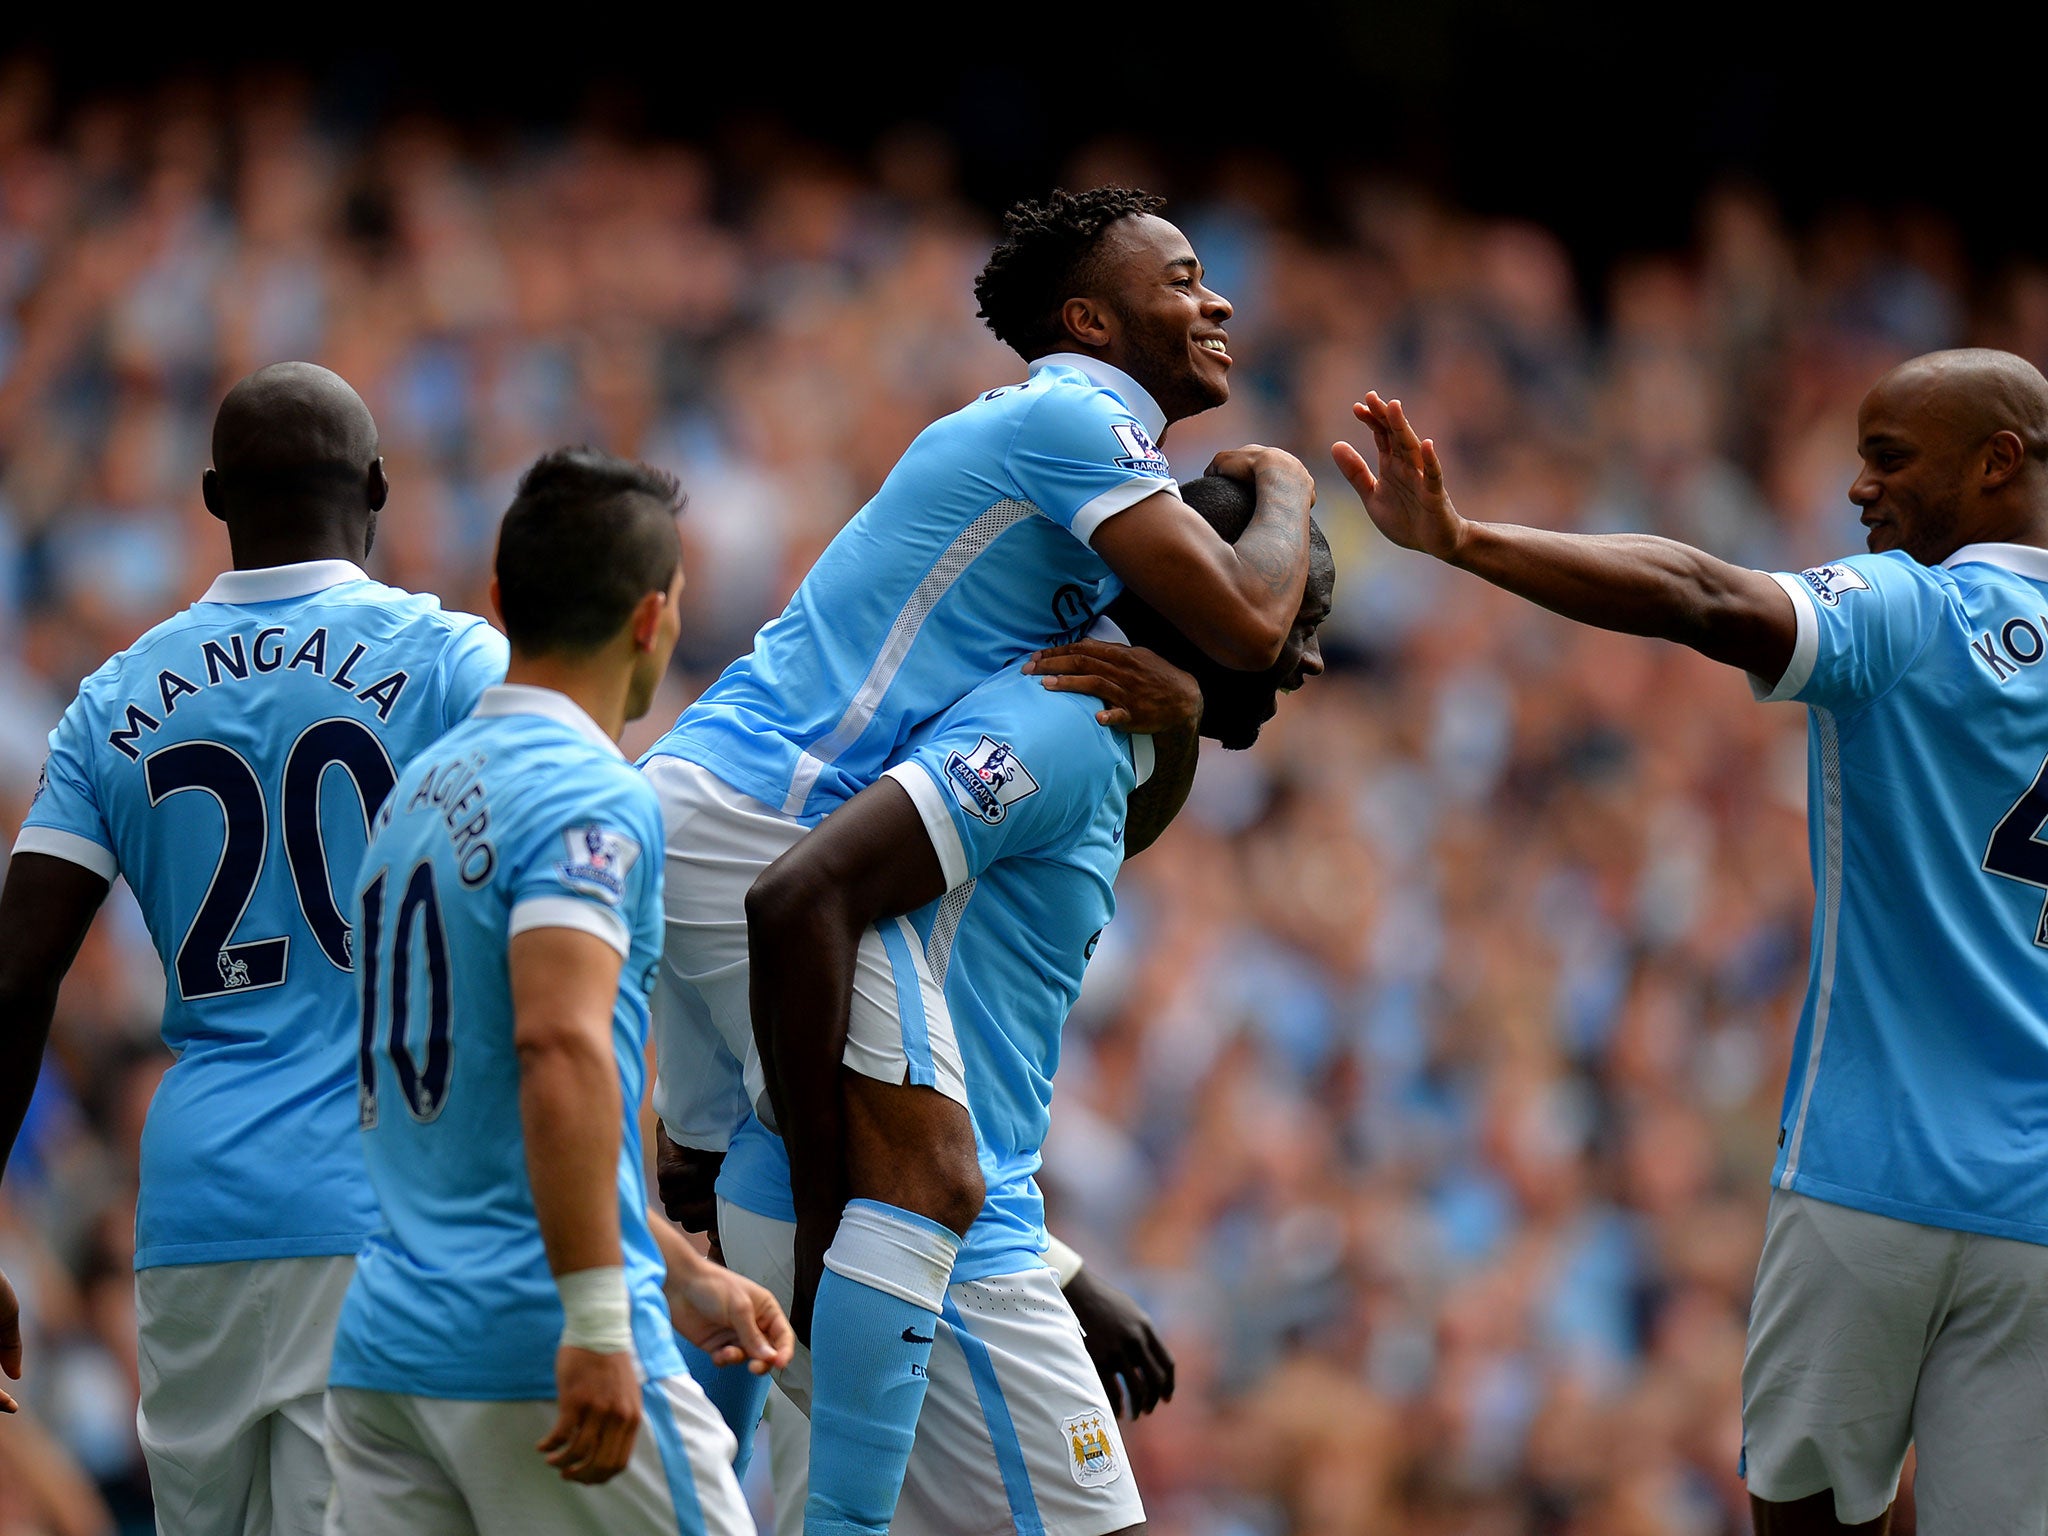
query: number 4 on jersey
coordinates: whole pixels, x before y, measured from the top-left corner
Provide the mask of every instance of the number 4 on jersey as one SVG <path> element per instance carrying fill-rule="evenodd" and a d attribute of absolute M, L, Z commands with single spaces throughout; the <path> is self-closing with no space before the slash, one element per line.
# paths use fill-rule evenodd
<path fill-rule="evenodd" d="M 2048 760 L 2044 762 L 2033 782 L 1995 827 L 1980 866 L 1987 872 L 2048 891 L 2048 844 L 2038 836 L 2048 818 Z M 2042 911 L 2038 919 L 2034 943 L 2048 948 L 2048 896 L 2044 896 Z"/>

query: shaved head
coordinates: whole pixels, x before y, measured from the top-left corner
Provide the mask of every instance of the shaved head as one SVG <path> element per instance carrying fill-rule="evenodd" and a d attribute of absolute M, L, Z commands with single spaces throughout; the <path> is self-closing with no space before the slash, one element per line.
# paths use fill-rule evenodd
<path fill-rule="evenodd" d="M 201 485 L 208 509 L 228 524 L 238 566 L 278 564 L 317 558 L 364 559 L 374 534 L 375 516 L 387 497 L 376 423 L 358 393 L 340 376 L 313 363 L 275 363 L 246 376 L 229 391 L 217 412 L 212 435 L 212 465 Z"/>
<path fill-rule="evenodd" d="M 378 455 L 378 430 L 368 409 L 353 388 L 335 372 L 306 362 L 285 362 L 268 366 L 245 377 L 231 389 L 217 412 L 212 439 L 213 466 L 229 481 L 247 473 L 278 478 L 333 468 L 358 478 Z"/>
<path fill-rule="evenodd" d="M 1985 347 L 1934 352 L 1908 361 L 1881 378 L 1873 393 L 1884 392 L 1902 409 L 1953 431 L 1959 444 L 1979 445 L 2001 430 L 2018 435 L 2029 458 L 2048 461 L 2048 380 L 2033 364 L 2014 354 Z"/>
<path fill-rule="evenodd" d="M 1988 349 L 1956 349 L 1915 357 L 1884 375 L 1866 396 L 1858 412 L 1858 451 L 1864 463 L 1849 498 L 1861 509 L 1871 551 L 1901 550 L 1924 564 L 1937 564 L 1965 544 L 1992 542 L 2048 543 L 2048 381 L 2033 364 L 2011 353 Z"/>

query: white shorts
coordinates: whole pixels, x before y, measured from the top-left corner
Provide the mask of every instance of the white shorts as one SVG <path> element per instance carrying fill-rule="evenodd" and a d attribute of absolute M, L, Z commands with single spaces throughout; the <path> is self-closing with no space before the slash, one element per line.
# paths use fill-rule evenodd
<path fill-rule="evenodd" d="M 328 1536 L 507 1536 L 535 1532 L 630 1536 L 753 1536 L 755 1529 L 730 1466 L 736 1447 L 731 1434 L 696 1384 L 686 1374 L 644 1384 L 642 1420 L 627 1468 L 602 1485 L 566 1482 L 535 1448 L 556 1421 L 554 1401 L 467 1401 L 335 1388 L 328 1396 L 327 1428 L 336 1485 Z"/>
<path fill-rule="evenodd" d="M 1743 1378 L 1744 1459 L 1749 1492 L 1771 1502 L 1789 1502 L 1832 1488 L 1837 1519 L 1849 1525 L 1876 1519 L 1893 1501 L 1908 1443 L 1917 1444 L 1916 1507 L 1924 1536 L 1998 1532 L 2003 1536 L 2043 1536 L 2048 1526 L 2048 1246 L 1925 1226 L 1781 1191 L 1773 1193 L 1752 1309 Z"/>
<path fill-rule="evenodd" d="M 890 1530 L 898 1536 L 1005 1536 L 1017 1530 L 1042 1529 L 1049 1536 L 1102 1536 L 1144 1522 L 1144 1510 L 1119 1431 L 1078 1323 L 1051 1269 L 1043 1268 L 951 1285 L 928 1365 L 929 1382 L 902 1493 Z M 720 1237 L 729 1264 L 775 1292 L 785 1307 L 790 1303 L 794 1227 L 720 1201 Z M 810 1407 L 808 1358 L 794 1384 L 787 1372 L 778 1381 L 799 1411 Z M 779 1508 L 785 1470 L 774 1468 Z M 771 1434 L 771 1457 L 783 1443 L 783 1435 Z"/>
<path fill-rule="evenodd" d="M 136 1418 L 161 1536 L 319 1535 L 331 1477 L 323 1447 L 322 1404 L 336 1325 L 355 1259 L 333 1256 L 150 1267 L 135 1273 L 140 1399 Z"/>
<path fill-rule="evenodd" d="M 764 1087 L 752 1034 L 745 897 L 760 873 L 806 834 L 807 827 L 736 790 L 698 764 L 667 756 L 652 759 L 643 770 L 662 806 L 666 843 L 664 956 L 652 1008 L 658 1067 L 653 1101 L 672 1139 L 680 1145 L 719 1149 L 746 1108 L 760 1104 Z M 869 929 L 860 942 L 844 1059 L 846 1066 L 882 1082 L 929 1085 L 964 1106 L 967 1102 L 962 1060 L 947 1006 L 913 926 L 899 917 Z"/>

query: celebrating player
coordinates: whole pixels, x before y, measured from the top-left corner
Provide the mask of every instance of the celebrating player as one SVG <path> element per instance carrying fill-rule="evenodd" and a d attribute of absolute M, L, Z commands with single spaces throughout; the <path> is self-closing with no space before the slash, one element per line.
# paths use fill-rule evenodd
<path fill-rule="evenodd" d="M 165 1536 L 226 1531 L 319 1532 L 329 1487 L 320 1420 L 333 1326 L 358 1248 L 377 1223 L 353 1128 L 353 929 L 344 914 L 369 824 L 402 762 L 461 718 L 505 669 L 505 642 L 485 621 L 368 580 L 362 569 L 388 489 L 373 418 L 343 379 L 311 364 L 284 362 L 242 379 L 220 405 L 202 489 L 206 507 L 226 524 L 234 563 L 193 606 L 152 630 L 89 677 L 60 723 L 0 895 L 0 1165 L 22 1124 L 62 979 L 115 875 L 131 884 L 167 974 L 162 1036 L 177 1058 L 155 1094 L 143 1133 L 136 1241 L 141 1442 Z"/>
<path fill-rule="evenodd" d="M 1231 546 L 1180 500 L 1158 442 L 1171 423 L 1220 404 L 1228 395 L 1227 302 L 1203 286 L 1201 264 L 1183 234 L 1157 216 L 1159 199 L 1116 187 L 1018 205 L 975 289 L 991 328 L 1030 365 L 1027 379 L 994 390 L 919 434 L 872 501 L 834 538 L 786 609 L 656 745 L 644 766 L 663 802 L 669 872 L 664 984 L 657 994 L 658 1112 L 678 1145 L 717 1150 L 763 1094 L 752 1052 L 744 900 L 753 878 L 823 816 L 875 781 L 912 730 L 999 670 L 1039 648 L 1078 637 L 1125 583 L 1214 657 L 1254 671 L 1270 667 L 1288 641 L 1306 575 L 1312 479 L 1292 456 L 1256 446 L 1220 456 L 1216 467 L 1255 486 L 1257 509 L 1244 537 Z M 863 962 L 876 987 L 927 994 L 916 1008 L 877 1010 L 883 1034 L 870 1039 L 858 1018 L 847 1051 L 862 1073 L 931 1090 L 957 1160 L 973 1158 L 961 1061 L 936 983 L 919 957 L 875 934 Z M 915 1416 L 882 1391 L 897 1366 L 825 1327 L 818 1348 L 851 1352 L 840 1375 L 860 1402 L 892 1403 L 884 1441 L 907 1437 Z M 960 1236 L 926 1211 L 870 1211 L 896 1244 L 944 1274 Z M 839 1221 L 832 1193 L 798 1185 L 796 1196 L 826 1232 Z M 852 1446 L 818 1460 L 821 1482 L 867 1454 Z M 838 1157 L 837 1119 L 790 1131 L 815 1136 Z M 928 1026 L 907 1048 L 893 1021 L 907 1012 Z M 880 1529 L 887 1507 L 859 1511 L 859 1528 Z M 850 1414 L 813 1430 L 827 1437 L 863 1418 Z"/>
<path fill-rule="evenodd" d="M 1809 705 L 1811 854 L 1817 895 L 1809 985 L 1796 1036 L 1744 1369 L 1744 1454 L 1759 1533 L 1884 1530 L 1909 1441 L 1918 1445 L 1917 1518 L 1927 1534 L 2048 1529 L 2048 1378 L 2038 1364 L 2048 1345 L 2048 1138 L 2041 1129 L 2048 1086 L 2048 849 L 2037 836 L 2048 821 L 2048 615 L 2048 380 L 2018 356 L 1957 350 L 1919 357 L 1881 378 L 1858 411 L 1860 471 L 1850 488 L 1872 552 L 1797 574 L 1758 574 L 1660 538 L 1579 536 L 1465 521 L 1452 506 L 1432 444 L 1417 437 L 1399 403 L 1370 395 L 1355 410 L 1378 444 L 1378 474 L 1346 443 L 1333 451 L 1385 534 L 1587 624 L 1676 640 L 1748 672 L 1758 697 Z"/>
<path fill-rule="evenodd" d="M 869 1424 L 823 1434 L 850 1394 L 833 1390 L 838 1357 L 819 1349 L 812 1362 L 813 1481 L 807 1529 L 851 1529 L 853 1521 L 828 1490 L 872 1484 L 910 1462 L 890 1530 L 934 1533 L 1050 1529 L 1085 1536 L 1137 1528 L 1145 1518 L 1104 1387 L 1047 1258 L 1042 1203 L 1036 1185 L 1062 1031 L 1098 936 L 1114 911 L 1113 884 L 1124 857 L 1147 848 L 1183 803 L 1194 773 L 1194 725 L 1232 749 L 1251 746 L 1281 692 L 1322 671 L 1315 633 L 1329 610 L 1334 572 L 1320 538 L 1302 605 L 1279 662 L 1256 676 L 1217 667 L 1139 600 L 1127 595 L 1111 611 L 1133 644 L 1084 643 L 1040 659 L 1037 677 L 1013 665 L 916 733 L 896 765 L 770 867 L 749 896 L 756 1018 L 775 1110 L 783 1125 L 814 1124 L 845 1107 L 845 1162 L 809 1174 L 849 1198 L 820 1281 L 802 1256 L 817 1236 L 749 1208 L 748 1194 L 772 1184 L 780 1143 L 753 1124 L 728 1159 L 734 1198 L 722 1209 L 721 1234 L 729 1263 L 785 1281 L 796 1241 L 795 1287 L 817 1283 L 820 1316 L 835 1308 L 863 1350 L 898 1362 L 888 1391 L 923 1395 L 924 1377 L 900 1367 L 921 1341 L 930 1355 L 929 1389 L 911 1439 L 887 1446 Z M 863 935 L 878 924 L 887 942 L 922 954 L 950 1009 L 963 1054 L 977 1145 L 962 1168 L 933 1120 L 930 1091 L 842 1067 L 848 1019 L 878 1006 L 860 975 Z M 915 1265 L 876 1213 L 935 1207 L 969 1230 L 953 1266 Z M 1105 728 L 1096 703 L 1175 697 L 1187 730 L 1148 738 Z M 1242 532 L 1251 509 L 1226 481 L 1204 481 L 1184 493 L 1225 539 Z M 825 1466 L 835 1447 L 868 1435 L 868 1457 L 857 1469 Z M 790 1138 L 793 1159 L 820 1155 L 816 1138 Z M 867 1501 L 895 1503 L 896 1489 L 868 1486 Z"/>
<path fill-rule="evenodd" d="M 676 642 L 682 574 L 672 478 L 581 448 L 546 455 L 526 473 L 501 528 L 492 597 L 513 645 L 508 682 L 403 772 L 366 850 L 357 891 L 361 941 L 360 1113 L 369 1172 L 385 1221 L 362 1254 L 335 1340 L 329 1422 L 340 1528 L 351 1536 L 428 1532 L 750 1532 L 731 1466 L 732 1439 L 681 1365 L 670 1323 L 724 1363 L 785 1364 L 793 1341 L 780 1310 L 763 1289 L 696 1255 L 664 1221 L 648 1222 L 638 1126 L 651 989 L 661 936 L 660 817 L 652 791 L 615 745 L 626 721 L 644 713 Z"/>

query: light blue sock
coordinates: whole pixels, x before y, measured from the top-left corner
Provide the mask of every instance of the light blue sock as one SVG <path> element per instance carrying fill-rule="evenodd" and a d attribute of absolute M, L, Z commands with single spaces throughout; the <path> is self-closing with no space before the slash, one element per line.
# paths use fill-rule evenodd
<path fill-rule="evenodd" d="M 950 1230 L 915 1213 L 877 1202 L 858 1200 L 849 1203 L 828 1254 L 812 1317 L 811 1486 L 805 1509 L 805 1536 L 886 1536 L 900 1491 L 927 1387 L 927 1367 L 940 1311 L 960 1241 Z"/>
<path fill-rule="evenodd" d="M 772 1380 L 767 1374 L 755 1375 L 744 1362 L 724 1367 L 715 1366 L 708 1354 L 678 1334 L 677 1342 L 688 1371 L 736 1437 L 737 1449 L 733 1464 L 735 1476 L 743 1479 L 750 1463 L 755 1433 L 760 1423 Z"/>

